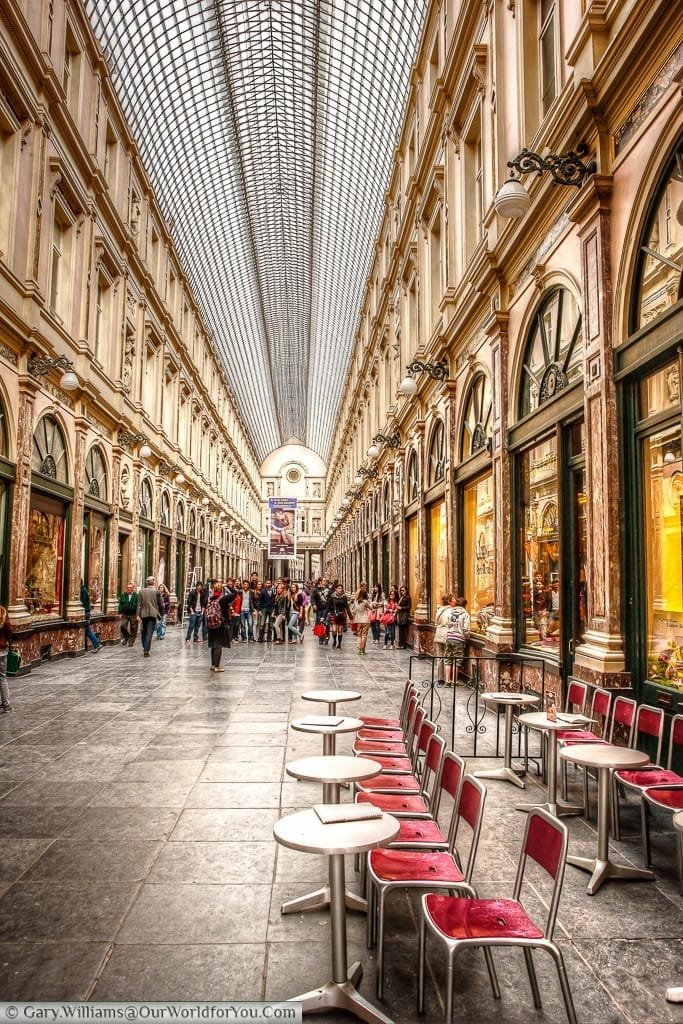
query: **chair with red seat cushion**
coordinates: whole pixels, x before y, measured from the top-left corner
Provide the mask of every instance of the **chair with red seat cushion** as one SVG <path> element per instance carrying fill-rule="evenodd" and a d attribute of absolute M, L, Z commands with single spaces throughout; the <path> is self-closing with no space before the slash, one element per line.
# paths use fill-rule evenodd
<path fill-rule="evenodd" d="M 495 999 L 501 997 L 491 952 L 492 947 L 523 947 L 534 1003 L 538 1010 L 542 1005 L 532 954 L 532 949 L 543 949 L 550 953 L 555 961 L 569 1024 L 578 1024 L 562 954 L 552 939 L 565 869 L 568 834 L 565 824 L 541 809 L 533 809 L 527 821 L 512 899 L 472 899 L 432 894 L 423 895 L 419 947 L 418 982 L 418 1013 L 424 1010 L 425 951 L 427 930 L 446 948 L 448 965 L 445 1021 L 449 1024 L 452 1020 L 454 967 L 456 954 L 470 947 L 483 947 Z M 536 862 L 554 881 L 545 928 L 540 928 L 528 916 L 521 901 L 525 870 L 529 858 Z"/>
<path fill-rule="evenodd" d="M 373 944 L 375 928 L 377 928 L 377 994 L 380 999 L 383 995 L 384 935 L 385 902 L 389 893 L 397 888 L 426 889 L 446 889 L 452 894 L 457 891 L 473 896 L 478 895 L 471 882 L 476 856 L 486 793 L 485 785 L 469 774 L 463 780 L 458 801 L 454 809 L 455 827 L 450 830 L 447 851 L 430 851 L 379 849 L 371 851 L 368 856 L 367 926 L 369 946 Z M 464 821 L 470 828 L 469 847 L 465 870 L 460 869 L 461 859 L 456 852 L 456 843 L 460 825 Z"/>
<path fill-rule="evenodd" d="M 621 840 L 620 809 L 619 798 L 620 792 L 626 794 L 629 790 L 638 794 L 642 800 L 642 792 L 654 786 L 673 786 L 683 784 L 683 777 L 672 769 L 674 754 L 683 747 L 683 714 L 674 716 L 671 725 L 668 760 L 666 768 L 659 765 L 662 745 L 664 720 L 663 709 L 640 705 L 636 733 L 635 747 L 639 746 L 640 736 L 651 736 L 657 739 L 655 762 L 636 770 L 617 770 L 612 775 L 612 798 L 614 837 Z M 642 808 L 641 811 L 641 835 L 644 849 L 647 838 L 642 834 Z"/>
<path fill-rule="evenodd" d="M 408 705 L 410 697 L 417 695 L 417 690 L 412 682 L 409 679 L 405 684 L 401 707 L 398 718 L 388 717 L 381 717 L 359 714 L 357 717 L 363 722 L 365 727 L 378 729 L 395 730 L 399 729 L 405 731 L 407 724 Z"/>
<path fill-rule="evenodd" d="M 413 770 L 409 773 L 398 774 L 392 770 L 387 772 L 383 771 L 366 782 L 356 782 L 356 792 L 385 792 L 406 791 L 419 792 L 421 785 L 419 774 L 419 764 L 421 756 L 425 758 L 430 739 L 436 732 L 436 724 L 430 721 L 425 721 L 422 725 L 411 764 Z"/>
<path fill-rule="evenodd" d="M 651 849 L 649 823 L 650 806 L 675 813 L 683 809 L 683 784 L 675 786 L 654 786 L 643 791 L 642 796 L 641 808 L 643 847 L 643 860 L 646 867 L 651 867 Z M 679 879 L 679 888 L 683 895 L 683 849 L 680 844 L 683 833 L 677 832 Z"/>
<path fill-rule="evenodd" d="M 434 733 L 429 740 L 423 767 L 419 793 L 358 793 L 355 798 L 356 803 L 369 803 L 397 817 L 428 818 L 433 817 L 429 809 L 435 801 L 439 789 L 440 775 L 445 753 L 445 741 Z"/>
<path fill-rule="evenodd" d="M 622 696 L 617 696 L 614 701 L 607 739 L 590 734 L 581 740 L 577 734 L 568 736 L 561 745 L 564 748 L 588 742 L 598 744 L 617 743 L 619 739 L 626 740 L 621 744 L 631 748 L 633 744 L 637 705 L 635 700 Z M 584 812 L 585 816 L 589 818 L 588 784 L 589 773 L 583 768 Z"/>
<path fill-rule="evenodd" d="M 612 692 L 601 688 L 596 688 L 593 693 L 589 715 L 592 723 L 591 729 L 561 730 L 556 733 L 558 749 L 568 744 L 575 743 L 581 743 L 604 742 L 604 737 L 608 732 L 612 699 Z M 567 800 L 567 783 L 568 761 L 562 760 L 562 791 L 563 799 Z M 584 768 L 583 772 L 584 802 L 584 814 L 588 814 L 588 786 Z"/>
<path fill-rule="evenodd" d="M 461 788 L 465 772 L 465 761 L 452 751 L 448 751 L 444 757 L 438 790 L 431 806 L 433 819 L 401 819 L 399 834 L 385 849 L 438 850 L 447 850 L 456 822 L 455 817 Z M 452 799 L 452 808 L 448 828 L 443 832 L 438 820 L 442 799 L 445 794 Z"/>
<path fill-rule="evenodd" d="M 353 754 L 367 756 L 376 753 L 383 755 L 394 755 L 412 757 L 415 737 L 418 736 L 423 722 L 426 717 L 426 710 L 419 706 L 415 700 L 411 713 L 408 730 L 404 738 L 391 740 L 392 741 L 373 739 L 356 739 L 352 748 Z"/>

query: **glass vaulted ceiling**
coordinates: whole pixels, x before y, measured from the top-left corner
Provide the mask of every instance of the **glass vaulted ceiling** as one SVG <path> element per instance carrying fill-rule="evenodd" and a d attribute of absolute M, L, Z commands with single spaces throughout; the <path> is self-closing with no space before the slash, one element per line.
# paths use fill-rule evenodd
<path fill-rule="evenodd" d="M 334 433 L 365 280 L 370 264 L 426 4 L 422 0 L 84 0 L 106 55 L 116 88 L 209 329 L 259 458 L 294 438 L 327 459 Z"/>

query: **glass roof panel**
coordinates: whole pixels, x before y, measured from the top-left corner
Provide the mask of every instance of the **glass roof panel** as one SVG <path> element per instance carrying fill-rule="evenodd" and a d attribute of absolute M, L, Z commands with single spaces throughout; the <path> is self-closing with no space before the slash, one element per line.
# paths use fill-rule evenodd
<path fill-rule="evenodd" d="M 294 437 L 327 459 L 342 398 L 342 390 L 407 93 L 409 73 L 421 30 L 427 0 L 117 0 L 85 0 L 85 5 L 104 50 L 119 95 L 196 296 L 260 459 Z"/>

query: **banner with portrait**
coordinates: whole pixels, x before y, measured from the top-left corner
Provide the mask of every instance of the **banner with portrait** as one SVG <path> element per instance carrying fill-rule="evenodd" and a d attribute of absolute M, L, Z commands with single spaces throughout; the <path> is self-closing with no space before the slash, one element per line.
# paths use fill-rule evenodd
<path fill-rule="evenodd" d="M 297 499 L 271 497 L 269 501 L 270 522 L 269 527 L 269 558 L 296 559 L 296 523 Z"/>

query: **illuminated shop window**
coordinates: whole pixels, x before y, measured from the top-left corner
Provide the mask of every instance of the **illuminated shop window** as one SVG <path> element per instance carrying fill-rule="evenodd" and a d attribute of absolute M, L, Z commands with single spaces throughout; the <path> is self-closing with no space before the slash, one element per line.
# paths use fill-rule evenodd
<path fill-rule="evenodd" d="M 558 515 L 558 486 L 557 441 L 554 435 L 521 455 L 521 483 L 520 526 L 522 533 L 520 549 L 522 590 L 523 642 L 530 646 L 559 651 L 561 618 L 560 595 L 560 545 Z"/>
<path fill-rule="evenodd" d="M 681 452 L 680 389 L 679 367 L 677 359 L 646 378 L 640 385 L 640 414 L 642 418 L 660 416 L 673 409 L 678 414 L 675 421 L 650 432 L 641 440 L 641 458 L 644 500 L 644 531 L 645 551 L 648 678 L 683 689 L 683 465 Z"/>
<path fill-rule="evenodd" d="M 495 556 L 493 486 L 493 475 L 490 471 L 484 476 L 466 484 L 463 489 L 463 594 L 468 599 L 472 632 L 485 633 L 493 614 L 494 606 L 494 578 Z"/>

